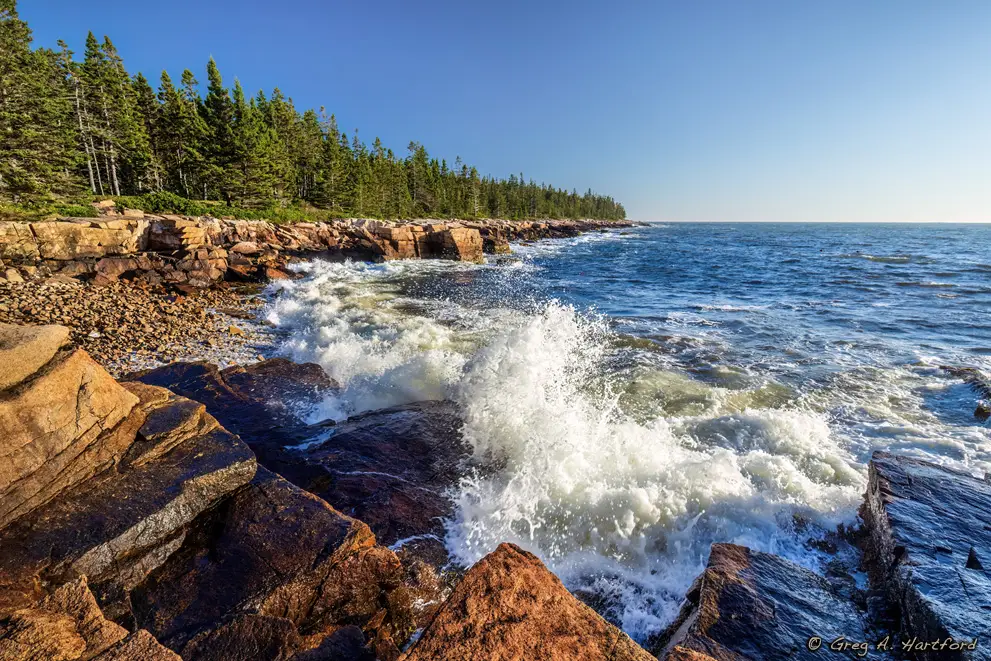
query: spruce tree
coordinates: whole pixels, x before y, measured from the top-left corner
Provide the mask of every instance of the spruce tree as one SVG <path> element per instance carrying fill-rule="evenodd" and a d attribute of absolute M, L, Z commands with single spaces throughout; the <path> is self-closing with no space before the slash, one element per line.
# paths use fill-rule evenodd
<path fill-rule="evenodd" d="M 213 59 L 207 64 L 208 90 L 204 100 L 193 72 L 184 71 L 178 87 L 164 71 L 157 96 L 143 75 L 129 76 L 123 60 L 108 37 L 101 42 L 90 32 L 81 64 L 73 61 L 72 51 L 60 40 L 58 52 L 31 49 L 31 30 L 18 16 L 14 0 L 0 1 L 0 200 L 23 202 L 72 195 L 85 188 L 95 195 L 139 193 L 166 189 L 186 197 L 226 201 L 252 207 L 301 201 L 322 208 L 331 216 L 513 218 L 589 217 L 623 219 L 626 210 L 611 197 L 560 189 L 512 174 L 507 178 L 480 177 L 478 170 L 456 157 L 453 169 L 443 158 L 432 158 L 422 144 L 410 141 L 406 158 L 399 158 L 376 137 L 370 150 L 354 131 L 352 140 L 339 132 L 335 117 L 310 110 L 300 113 L 278 87 L 268 99 L 263 92 L 249 100 L 238 81 L 231 96 Z"/>
<path fill-rule="evenodd" d="M 75 165 L 72 143 L 74 135 L 67 83 L 59 65 L 59 56 L 49 51 L 31 51 L 31 31 L 18 15 L 14 0 L 0 0 L 0 198 L 17 203 L 46 199 L 52 195 L 69 193 L 75 184 L 72 172 Z"/>
<path fill-rule="evenodd" d="M 232 158 L 229 179 L 235 199 L 242 206 L 262 206 L 273 198 L 276 184 L 273 158 L 276 147 L 276 137 L 271 128 L 267 125 L 261 112 L 253 101 L 247 102 L 242 86 L 239 81 L 235 80 L 233 99 Z"/>
<path fill-rule="evenodd" d="M 191 199 L 202 196 L 202 184 L 205 161 L 203 154 L 203 145 L 207 138 L 207 128 L 199 109 L 200 102 L 196 93 L 196 80 L 191 71 L 185 70 L 182 77 L 182 90 L 176 89 L 168 73 L 163 71 L 158 96 L 161 105 L 160 118 L 161 131 L 159 145 L 166 168 L 167 189 Z"/>
<path fill-rule="evenodd" d="M 143 74 L 138 73 L 133 80 L 133 90 L 137 111 L 143 125 L 148 142 L 148 160 L 146 172 L 149 182 L 154 190 L 161 191 L 164 187 L 163 159 L 160 144 L 162 139 L 161 122 L 161 108 L 155 93 L 148 81 Z"/>
<path fill-rule="evenodd" d="M 211 57 L 207 65 L 208 80 L 208 92 L 202 106 L 202 110 L 207 129 L 208 141 L 205 151 L 206 161 L 205 165 L 206 191 L 205 198 L 218 197 L 229 203 L 232 201 L 231 169 L 234 158 L 234 139 L 233 130 L 234 108 L 229 92 L 223 85 L 223 81 L 215 60 Z"/>

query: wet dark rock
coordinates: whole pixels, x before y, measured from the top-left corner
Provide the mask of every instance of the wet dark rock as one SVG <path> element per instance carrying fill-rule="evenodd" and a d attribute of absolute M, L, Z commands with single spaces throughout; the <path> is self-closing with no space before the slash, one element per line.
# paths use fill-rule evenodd
<path fill-rule="evenodd" d="M 455 406 L 450 402 L 432 401 L 411 404 L 370 412 L 323 431 L 315 428 L 313 437 L 327 439 L 304 448 L 291 449 L 278 455 L 274 469 L 298 485 L 320 496 L 341 510 L 368 523 L 383 544 L 392 544 L 406 538 L 423 535 L 443 536 L 442 519 L 451 513 L 451 503 L 444 493 L 461 476 L 460 467 L 469 454 L 460 437 L 461 422 Z"/>
<path fill-rule="evenodd" d="M 387 639 L 396 649 L 414 629 L 400 562 L 392 552 L 376 544 L 375 537 L 365 524 L 342 514 L 318 498 L 261 468 L 253 481 L 192 524 L 180 548 L 129 595 L 136 622 L 187 659 L 211 658 L 243 640 L 248 647 L 299 651 L 301 636 L 317 636 L 317 642 L 346 624 L 359 626 L 370 640 Z M 187 657 L 190 650 L 200 651 Z"/>
<path fill-rule="evenodd" d="M 144 630 L 140 630 L 132 634 L 116 645 L 93 659 L 93 661 L 183 661 L 180 656 L 160 644 L 151 634 Z"/>
<path fill-rule="evenodd" d="M 869 533 L 868 546 L 865 556 L 873 584 L 884 590 L 890 603 L 898 610 L 903 631 L 922 640 L 946 639 L 969 640 L 977 638 L 980 644 L 991 639 L 991 537 L 991 483 L 962 472 L 913 458 L 875 451 L 871 463 L 867 496 L 861 514 Z M 987 648 L 973 652 L 921 653 L 919 658 L 991 658 Z"/>
<path fill-rule="evenodd" d="M 182 650 L 182 657 L 187 661 L 253 661 L 261 659 L 268 661 L 283 661 L 292 657 L 303 644 L 294 624 L 286 618 L 246 613 L 234 616 L 217 627 L 200 633 L 187 643 Z"/>
<path fill-rule="evenodd" d="M 291 661 L 375 661 L 375 653 L 365 646 L 364 635 L 359 627 L 349 625 L 339 629 L 323 640 L 319 647 L 301 652 L 292 657 Z"/>
<path fill-rule="evenodd" d="M 318 400 L 321 395 L 337 387 L 318 364 L 296 364 L 281 357 L 246 366 L 236 366 L 222 370 L 209 362 L 177 363 L 133 374 L 128 377 L 152 385 L 160 386 L 206 405 L 209 412 L 228 429 L 240 435 L 252 446 L 266 444 L 293 444 L 302 437 L 293 430 L 304 425 L 298 418 L 297 412 Z"/>
<path fill-rule="evenodd" d="M 806 645 L 813 635 L 830 642 L 843 635 L 850 641 L 867 641 L 864 616 L 851 602 L 839 595 L 825 579 L 780 557 L 729 544 L 713 544 L 707 567 L 690 589 L 678 618 L 652 647 L 660 658 L 689 660 L 709 657 L 722 661 L 805 659 L 818 659 L 825 651 L 810 651 Z"/>
<path fill-rule="evenodd" d="M 455 406 L 448 402 L 421 402 L 363 414 L 338 425 L 305 425 L 293 412 L 336 386 L 317 364 L 298 365 L 284 359 L 274 359 L 253 365 L 222 370 L 207 363 L 174 364 L 135 375 L 141 382 L 162 386 L 202 403 L 225 427 L 239 434 L 254 450 L 262 464 L 345 513 L 367 522 L 382 544 L 390 545 L 404 538 L 426 535 L 443 536 L 442 518 L 449 514 L 452 506 L 444 493 L 460 476 L 459 467 L 468 454 L 460 438 L 460 421 Z"/>

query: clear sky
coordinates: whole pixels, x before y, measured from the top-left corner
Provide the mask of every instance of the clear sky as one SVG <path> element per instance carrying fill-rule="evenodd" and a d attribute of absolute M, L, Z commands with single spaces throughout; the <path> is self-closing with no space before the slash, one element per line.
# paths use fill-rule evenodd
<path fill-rule="evenodd" d="M 206 59 L 214 55 L 227 82 L 239 77 L 248 90 L 280 88 L 301 108 L 326 106 L 349 133 L 356 126 L 367 143 L 379 136 L 399 154 L 412 138 L 451 163 L 458 154 L 485 173 L 505 176 L 513 172 L 564 187 L 608 193 L 625 203 L 630 218 L 680 220 L 991 220 L 991 3 L 986 0 L 671 0 L 568 1 L 376 0 L 170 0 L 164 3 L 123 0 L 19 0 L 19 11 L 35 31 L 36 44 L 50 46 L 63 37 L 80 55 L 87 30 L 112 37 L 131 72 L 143 71 L 154 83 L 164 67 L 176 78 L 188 66 L 204 81 Z"/>

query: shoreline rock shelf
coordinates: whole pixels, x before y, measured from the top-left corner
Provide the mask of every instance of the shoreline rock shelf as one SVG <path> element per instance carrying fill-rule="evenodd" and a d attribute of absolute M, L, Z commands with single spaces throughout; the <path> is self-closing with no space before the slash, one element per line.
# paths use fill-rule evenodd
<path fill-rule="evenodd" d="M 0 281 L 14 282 L 52 276 L 89 278 L 97 284 L 105 284 L 126 276 L 154 284 L 167 283 L 183 287 L 207 287 L 222 281 L 261 281 L 289 277 L 283 270 L 291 256 L 322 254 L 330 258 L 381 261 L 405 259 L 446 259 L 481 263 L 485 254 L 509 253 L 509 240 L 576 236 L 583 232 L 633 225 L 622 221 L 563 220 L 531 221 L 421 221 L 395 222 L 361 219 L 279 225 L 267 222 L 137 213 L 99 218 L 67 218 L 56 221 L 26 223 L 9 221 L 0 222 Z"/>
<path fill-rule="evenodd" d="M 505 543 L 466 571 L 444 572 L 448 562 L 437 519 L 450 511 L 443 492 L 457 479 L 469 456 L 459 442 L 457 410 L 448 402 L 422 402 L 364 414 L 340 425 L 296 420 L 294 408 L 339 387 L 317 367 L 276 359 L 222 370 L 207 363 L 174 364 L 116 381 L 82 350 L 72 346 L 65 327 L 0 325 L 0 553 L 0 659 L 199 661 L 326 661 L 334 659 L 401 661 L 517 660 L 522 661 L 752 661 L 820 658 L 838 636 L 857 644 L 891 635 L 891 651 L 914 637 L 920 643 L 949 638 L 965 645 L 937 652 L 916 646 L 909 659 L 991 659 L 991 583 L 985 569 L 991 549 L 991 488 L 988 481 L 912 458 L 876 452 L 862 514 L 870 595 L 836 577 L 823 577 L 776 556 L 729 544 L 713 544 L 707 567 L 692 586 L 677 620 L 650 642 L 650 653 L 570 593 L 535 555 Z M 866 606 L 878 598 L 896 613 L 894 622 L 880 621 Z M 894 658 L 886 652 L 870 648 L 870 658 Z M 821 651 L 807 646 L 814 637 L 822 640 Z"/>

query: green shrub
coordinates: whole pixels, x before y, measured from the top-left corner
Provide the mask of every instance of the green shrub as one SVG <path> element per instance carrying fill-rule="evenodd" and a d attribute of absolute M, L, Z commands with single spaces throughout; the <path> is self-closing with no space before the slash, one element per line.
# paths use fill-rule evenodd
<path fill-rule="evenodd" d="M 156 192 L 138 196 L 125 196 L 114 198 L 119 209 L 137 209 L 150 213 L 195 216 L 230 217 L 247 220 L 266 220 L 276 223 L 287 223 L 323 220 L 328 220 L 332 217 L 328 212 L 311 208 L 307 209 L 298 204 L 283 206 L 275 204 L 260 208 L 243 208 L 219 202 L 190 200 L 169 192 Z"/>
<path fill-rule="evenodd" d="M 60 216 L 77 217 L 89 217 L 91 218 L 100 216 L 97 209 L 90 205 L 68 204 L 56 204 L 53 208 L 55 214 Z"/>

